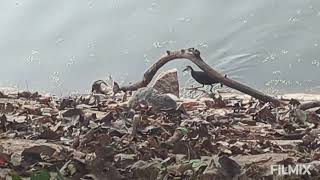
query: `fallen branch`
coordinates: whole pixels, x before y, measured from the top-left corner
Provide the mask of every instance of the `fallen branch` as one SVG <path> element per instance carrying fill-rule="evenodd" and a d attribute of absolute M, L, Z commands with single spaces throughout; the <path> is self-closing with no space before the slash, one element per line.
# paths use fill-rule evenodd
<path fill-rule="evenodd" d="M 216 79 L 218 81 L 222 84 L 239 91 L 249 95 L 264 102 L 272 102 L 275 106 L 279 106 L 282 102 L 277 99 L 267 95 L 250 87 L 228 78 L 222 75 L 205 63 L 200 56 L 200 52 L 196 49 L 192 48 L 186 49 L 188 50 L 183 49 L 179 51 L 172 51 L 174 52 L 167 51 L 166 55 L 162 57 L 155 63 L 145 72 L 142 80 L 130 85 L 117 88 L 116 87 L 117 91 L 133 91 L 146 86 L 150 83 L 152 79 L 160 68 L 164 65 L 170 61 L 177 59 L 187 59 L 195 64 L 212 78 Z"/>
<path fill-rule="evenodd" d="M 298 108 L 302 110 L 306 110 L 318 107 L 320 107 L 320 101 L 312 101 L 314 102 L 310 102 L 304 103 L 298 106 Z"/>

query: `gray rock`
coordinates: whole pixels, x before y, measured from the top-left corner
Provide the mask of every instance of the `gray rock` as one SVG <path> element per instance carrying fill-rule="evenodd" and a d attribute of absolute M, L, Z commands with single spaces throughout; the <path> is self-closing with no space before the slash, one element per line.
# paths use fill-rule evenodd
<path fill-rule="evenodd" d="M 160 172 L 161 168 L 161 166 L 160 162 L 156 161 L 151 162 L 147 162 L 145 161 L 139 160 L 131 166 L 131 171 L 132 171 L 134 175 L 134 179 L 157 179 L 158 176 Z"/>
<path fill-rule="evenodd" d="M 102 80 L 98 80 L 93 83 L 91 92 L 96 93 L 102 94 L 109 95 L 113 93 L 113 88 L 106 82 Z"/>
<path fill-rule="evenodd" d="M 168 110 L 177 108 L 177 104 L 175 100 L 173 99 L 168 95 L 164 94 L 160 94 L 158 91 L 151 87 L 147 87 L 145 88 L 141 88 L 135 92 L 131 98 L 129 99 L 128 106 L 129 107 L 134 109 L 135 108 L 141 104 L 149 106 L 152 106 L 152 109 L 155 111 Z"/>
<path fill-rule="evenodd" d="M 234 160 L 226 156 L 222 156 L 217 159 L 217 160 L 219 164 L 218 167 L 219 171 L 224 175 L 226 180 L 230 180 L 239 175 L 240 175 L 241 171 L 241 166 Z"/>
<path fill-rule="evenodd" d="M 173 94 L 178 97 L 179 97 L 179 84 L 178 80 L 177 69 L 172 69 L 161 73 L 157 76 L 155 81 L 152 87 L 156 89 L 159 93 L 164 94 L 169 93 Z"/>

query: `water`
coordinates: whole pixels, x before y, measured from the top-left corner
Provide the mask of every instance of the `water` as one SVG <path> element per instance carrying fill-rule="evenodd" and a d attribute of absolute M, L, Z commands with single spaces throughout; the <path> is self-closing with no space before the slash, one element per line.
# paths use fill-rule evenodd
<path fill-rule="evenodd" d="M 0 61 L 1 65 L 0 76 L 0 86 L 15 86 L 21 89 L 37 90 L 58 93 L 89 90 L 92 82 L 97 79 L 105 79 L 110 75 L 118 81 L 125 83 L 141 80 L 143 72 L 167 50 L 195 47 L 201 50 L 203 59 L 216 69 L 232 78 L 258 89 L 268 92 L 320 92 L 320 81 L 318 77 L 320 70 L 320 0 L 261 0 L 257 1 L 247 0 L 208 0 L 196 1 L 142 0 L 138 1 L 122 0 L 65 0 L 35 0 L 31 1 L 23 0 L 3 0 L 0 4 Z M 181 71 L 189 62 L 187 61 L 178 61 L 167 64 L 164 69 L 176 67 Z M 185 86 L 190 76 L 180 73 L 181 85 Z"/>

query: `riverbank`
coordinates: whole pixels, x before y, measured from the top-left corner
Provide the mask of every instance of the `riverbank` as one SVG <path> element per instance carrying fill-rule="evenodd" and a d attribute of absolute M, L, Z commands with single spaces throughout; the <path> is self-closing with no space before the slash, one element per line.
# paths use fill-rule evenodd
<path fill-rule="evenodd" d="M 176 104 L 160 103 L 162 95 L 157 103 L 149 99 L 143 99 L 147 104 L 142 103 L 143 94 L 156 93 L 152 88 L 144 88 L 133 95 L 120 93 L 115 95 L 98 94 L 61 98 L 39 95 L 38 93 L 22 92 L 9 94 L 3 93 L 0 98 L 1 152 L 0 158 L 1 178 L 12 175 L 23 177 L 34 176 L 36 172 L 66 179 L 78 179 L 88 176 L 100 179 L 171 179 L 175 178 L 198 179 L 226 179 L 236 177 L 243 179 L 278 176 L 276 170 L 272 173 L 269 167 L 281 164 L 288 165 L 301 164 L 310 165 L 310 177 L 319 178 L 319 165 L 320 156 L 318 135 L 320 131 L 318 127 L 319 119 L 316 108 L 306 111 L 300 110 L 296 104 L 292 103 L 282 107 L 275 108 L 270 104 L 261 103 L 245 95 L 226 93 L 217 94 L 213 96 L 209 94 L 197 99 L 189 99 L 172 97 Z M 319 99 L 320 95 L 282 95 L 283 99 L 291 100 L 292 97 L 306 101 Z M 300 175 L 291 175 L 290 179 L 300 179 Z M 156 94 L 148 97 L 160 98 Z"/>

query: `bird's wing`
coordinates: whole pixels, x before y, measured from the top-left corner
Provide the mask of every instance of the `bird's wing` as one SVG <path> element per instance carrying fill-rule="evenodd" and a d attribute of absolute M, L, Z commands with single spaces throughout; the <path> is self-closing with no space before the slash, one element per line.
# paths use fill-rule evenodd
<path fill-rule="evenodd" d="M 195 71 L 194 76 L 195 76 L 194 79 L 201 82 L 205 84 L 212 84 L 217 83 L 217 81 L 209 76 L 208 74 L 202 71 Z"/>

